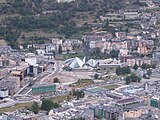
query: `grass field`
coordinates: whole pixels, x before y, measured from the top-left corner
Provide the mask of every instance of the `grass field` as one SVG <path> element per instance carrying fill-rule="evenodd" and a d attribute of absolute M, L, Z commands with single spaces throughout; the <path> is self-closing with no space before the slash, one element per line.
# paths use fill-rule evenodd
<path fill-rule="evenodd" d="M 23 108 L 28 107 L 32 107 L 30 106 L 34 103 L 30 102 L 28 103 L 23 103 L 14 105 L 16 106 L 4 108 L 0 108 L 0 113 L 9 112 L 17 110 L 25 109 Z"/>
<path fill-rule="evenodd" d="M 112 90 L 115 89 L 119 87 L 119 85 L 115 84 L 110 84 L 112 85 L 101 86 L 104 88 Z"/>
<path fill-rule="evenodd" d="M 50 100 L 52 100 L 54 102 L 59 103 L 63 102 L 65 99 L 67 101 L 73 99 L 74 97 L 72 95 L 68 94 L 66 95 L 61 96 L 50 98 Z"/>

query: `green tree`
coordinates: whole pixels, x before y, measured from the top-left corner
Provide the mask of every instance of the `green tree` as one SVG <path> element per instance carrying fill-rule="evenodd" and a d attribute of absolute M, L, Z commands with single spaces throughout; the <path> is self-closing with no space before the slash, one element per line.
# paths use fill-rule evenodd
<path fill-rule="evenodd" d="M 122 73 L 122 69 L 119 65 L 116 69 L 116 73 L 117 75 L 121 75 Z"/>
<path fill-rule="evenodd" d="M 41 109 L 47 111 L 51 110 L 51 109 L 60 107 L 61 106 L 57 103 L 52 102 L 52 101 L 47 99 L 43 99 L 42 102 Z"/>
<path fill-rule="evenodd" d="M 130 76 L 131 78 L 132 83 L 133 82 L 137 82 L 137 78 L 136 74 L 132 73 Z"/>
<path fill-rule="evenodd" d="M 141 82 L 142 78 L 141 80 L 141 77 L 137 77 L 137 82 Z"/>
<path fill-rule="evenodd" d="M 130 68 L 128 67 L 130 66 L 124 66 L 126 67 L 122 67 L 122 73 L 123 75 L 128 74 L 132 73 L 131 72 Z"/>
<path fill-rule="evenodd" d="M 39 107 L 37 102 L 34 102 L 31 107 L 31 111 L 35 113 L 36 115 L 39 111 Z"/>
<path fill-rule="evenodd" d="M 60 82 L 58 78 L 56 77 L 55 77 L 53 82 L 55 83 L 59 83 Z"/>
<path fill-rule="evenodd" d="M 60 43 L 58 50 L 58 53 L 61 54 L 62 54 L 62 47 Z"/>
<path fill-rule="evenodd" d="M 99 77 L 100 76 L 96 73 L 94 76 L 95 79 L 98 79 Z"/>
<path fill-rule="evenodd" d="M 135 62 L 135 66 L 134 64 L 133 68 L 135 70 L 139 69 L 138 68 L 138 66 Z"/>
<path fill-rule="evenodd" d="M 77 100 L 79 100 L 79 98 L 83 98 L 85 95 L 85 93 L 81 90 L 82 91 L 76 90 L 78 91 L 74 91 L 73 96 L 76 96 Z"/>
<path fill-rule="evenodd" d="M 127 85 L 129 85 L 131 82 L 131 77 L 129 76 L 127 76 L 125 80 Z"/>
<path fill-rule="evenodd" d="M 142 69 L 146 69 L 147 68 L 147 64 L 145 63 L 144 62 L 141 66 Z"/>
<path fill-rule="evenodd" d="M 119 52 L 119 50 L 113 50 L 109 52 L 111 53 L 110 54 L 111 58 L 118 58 Z"/>
<path fill-rule="evenodd" d="M 151 68 L 151 65 L 144 63 L 141 65 L 142 70 L 143 69 L 147 69 Z"/>
<path fill-rule="evenodd" d="M 147 72 L 147 75 L 150 77 L 152 73 L 152 70 L 150 68 Z"/>

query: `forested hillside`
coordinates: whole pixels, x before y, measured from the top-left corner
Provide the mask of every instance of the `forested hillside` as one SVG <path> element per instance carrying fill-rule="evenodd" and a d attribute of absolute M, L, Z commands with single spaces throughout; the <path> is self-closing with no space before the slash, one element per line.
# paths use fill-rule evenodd
<path fill-rule="evenodd" d="M 102 15 L 110 11 L 114 11 L 122 9 L 132 4 L 134 4 L 132 0 L 132 2 L 126 2 L 126 0 L 77 0 L 72 2 L 66 3 L 59 3 L 55 1 L 57 0 L 8 0 L 4 3 L 0 3 L 0 38 L 4 38 L 8 43 L 10 45 L 16 49 L 21 42 L 22 45 L 30 43 L 44 43 L 44 39 L 45 40 L 49 39 L 47 37 L 43 37 L 33 36 L 26 38 L 25 34 L 23 33 L 30 32 L 41 31 L 47 33 L 55 33 L 59 35 L 61 35 L 67 38 L 71 37 L 72 36 L 81 34 L 82 35 L 86 33 L 91 31 L 91 29 L 87 23 L 92 22 L 98 19 L 100 15 Z M 20 42 L 17 40 L 20 39 Z"/>

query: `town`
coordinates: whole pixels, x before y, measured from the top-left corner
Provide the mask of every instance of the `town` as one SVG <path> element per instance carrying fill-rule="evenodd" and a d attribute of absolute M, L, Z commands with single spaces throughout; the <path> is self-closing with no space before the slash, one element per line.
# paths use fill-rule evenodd
<path fill-rule="evenodd" d="M 92 22 L 88 22 L 87 25 L 93 31 L 87 32 L 78 38 L 50 36 L 47 42 L 40 43 L 32 42 L 28 42 L 18 45 L 18 47 L 12 46 L 10 43 L 1 45 L 6 40 L 2 36 L 0 39 L 0 120 L 160 120 L 160 64 L 160 0 L 138 0 L 133 4 L 140 4 L 141 6 L 136 9 L 134 8 L 127 8 L 119 10 L 109 11 L 101 15 Z M 58 0 L 58 4 L 63 4 L 75 2 L 77 0 Z M 43 15 L 49 14 L 49 15 L 54 13 L 54 11 L 43 11 Z M 21 38 L 29 40 L 29 37 L 22 35 Z M 36 14 L 36 16 L 41 16 L 41 14 Z"/>

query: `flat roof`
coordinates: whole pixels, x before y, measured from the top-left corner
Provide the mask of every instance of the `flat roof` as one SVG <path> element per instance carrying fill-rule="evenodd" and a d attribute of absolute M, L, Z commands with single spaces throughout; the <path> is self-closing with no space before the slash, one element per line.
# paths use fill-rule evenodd
<path fill-rule="evenodd" d="M 11 74 L 16 75 L 21 75 L 21 71 L 12 71 Z"/>

